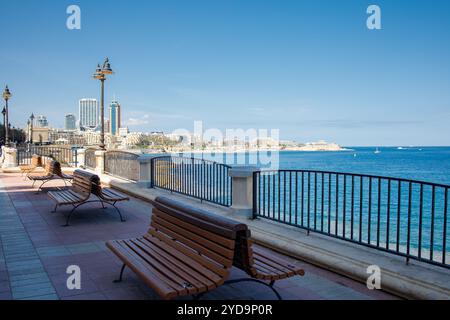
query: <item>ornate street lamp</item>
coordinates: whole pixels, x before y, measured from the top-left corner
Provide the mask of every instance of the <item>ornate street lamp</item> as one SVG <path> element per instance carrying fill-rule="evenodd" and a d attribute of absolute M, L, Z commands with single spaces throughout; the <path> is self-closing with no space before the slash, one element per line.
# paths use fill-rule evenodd
<path fill-rule="evenodd" d="M 35 117 L 33 113 L 32 113 L 30 117 L 30 137 L 29 141 L 30 139 L 30 144 L 33 144 L 33 129 L 34 119 Z"/>
<path fill-rule="evenodd" d="M 6 143 L 6 119 L 5 121 L 6 113 L 6 108 L 4 107 L 2 111 L 3 119 L 3 125 L 4 129 L 3 127 L 4 131 L 3 129 L 4 133 L 3 131 L 4 139 L 5 139 L 4 143 Z"/>
<path fill-rule="evenodd" d="M 100 143 L 99 147 L 104 150 L 105 149 L 104 128 L 104 83 L 106 79 L 106 75 L 111 75 L 114 73 L 111 68 L 108 57 L 106 59 L 101 68 L 99 63 L 93 76 L 94 79 L 96 79 L 100 80 L 101 84 L 101 104 L 100 108 L 101 114 L 101 128 Z"/>
<path fill-rule="evenodd" d="M 11 94 L 9 90 L 8 86 L 6 86 L 3 93 L 3 97 L 5 101 L 6 104 L 5 109 L 5 122 L 3 123 L 7 124 L 9 123 L 8 114 L 8 101 L 12 95 Z M 9 137 L 9 126 L 7 125 L 5 125 L 5 144 L 8 148 L 10 146 Z"/>

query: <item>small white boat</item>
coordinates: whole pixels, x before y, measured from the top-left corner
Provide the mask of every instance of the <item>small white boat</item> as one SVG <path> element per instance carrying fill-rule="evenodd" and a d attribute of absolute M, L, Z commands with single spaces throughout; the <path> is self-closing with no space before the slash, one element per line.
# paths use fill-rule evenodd
<path fill-rule="evenodd" d="M 373 152 L 376 154 L 382 153 L 381 152 L 377 147 L 375 151 Z"/>

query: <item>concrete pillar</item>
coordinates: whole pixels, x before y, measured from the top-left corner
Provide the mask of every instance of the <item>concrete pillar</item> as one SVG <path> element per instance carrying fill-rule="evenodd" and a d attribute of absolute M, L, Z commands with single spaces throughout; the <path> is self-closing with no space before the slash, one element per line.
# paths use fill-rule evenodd
<path fill-rule="evenodd" d="M 137 183 L 139 187 L 146 188 L 152 187 L 151 186 L 151 160 L 152 158 L 148 156 L 141 156 L 137 159 L 139 163 L 139 179 Z"/>
<path fill-rule="evenodd" d="M 85 153 L 86 149 L 82 148 L 81 149 L 77 149 L 77 157 L 78 167 L 84 167 L 85 165 Z"/>
<path fill-rule="evenodd" d="M 105 161 L 104 160 L 106 151 L 104 150 L 96 150 L 95 153 L 96 161 L 96 165 L 95 172 L 100 175 L 104 173 L 104 165 Z"/>
<path fill-rule="evenodd" d="M 248 166 L 236 166 L 229 170 L 229 175 L 232 179 L 232 204 L 231 208 L 235 213 L 251 218 L 253 217 L 253 172 L 260 170 L 256 167 Z"/>
<path fill-rule="evenodd" d="M 16 167 L 17 165 L 17 150 L 18 149 L 9 147 L 3 146 L 2 147 L 2 156 L 3 160 L 2 164 L 2 168 L 9 168 Z"/>

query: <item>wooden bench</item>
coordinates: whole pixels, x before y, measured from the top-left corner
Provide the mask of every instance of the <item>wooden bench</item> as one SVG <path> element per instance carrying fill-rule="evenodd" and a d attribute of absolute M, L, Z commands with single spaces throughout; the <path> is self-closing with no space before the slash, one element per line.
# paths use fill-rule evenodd
<path fill-rule="evenodd" d="M 48 193 L 49 197 L 56 202 L 53 212 L 55 212 L 59 206 L 69 205 L 73 207 L 67 217 L 65 226 L 68 226 L 72 215 L 77 208 L 87 203 L 100 202 L 103 209 L 105 208 L 104 203 L 108 204 L 114 207 L 118 213 L 122 222 L 125 221 L 120 211 L 115 204 L 119 201 L 128 200 L 130 199 L 122 195 L 121 194 L 110 189 L 105 189 L 101 187 L 99 176 L 89 172 L 81 170 L 76 170 L 74 173 L 74 177 L 72 187 L 64 190 L 50 191 Z M 98 197 L 92 200 L 91 195 Z"/>
<path fill-rule="evenodd" d="M 132 239 L 107 241 L 106 246 L 114 252 L 123 263 L 118 281 L 122 280 L 124 270 L 127 266 L 134 272 L 163 299 L 172 299 L 177 297 L 191 295 L 197 298 L 225 283 L 229 277 L 235 254 L 237 232 L 247 229 L 245 225 L 219 216 L 213 217 L 208 212 L 197 210 L 188 212 L 170 208 L 156 202 L 152 212 L 150 229 L 143 237 Z"/>
<path fill-rule="evenodd" d="M 251 278 L 232 279 L 226 283 L 233 283 L 247 281 L 257 282 L 270 287 L 281 301 L 281 297 L 274 287 L 275 281 L 298 275 L 304 276 L 304 270 L 283 258 L 279 255 L 276 255 L 268 249 L 254 243 L 252 239 L 250 231 L 245 224 L 245 229 L 237 231 L 235 255 L 233 262 L 234 266 L 246 272 Z M 153 205 L 160 210 L 174 210 L 183 212 L 186 214 L 194 214 L 198 210 L 166 197 L 157 197 Z M 220 226 L 222 219 L 216 219 L 217 215 L 210 214 L 215 224 Z M 263 282 L 268 281 L 269 283 Z"/>
<path fill-rule="evenodd" d="M 42 157 L 38 155 L 34 154 L 33 154 L 31 159 L 31 163 L 29 164 L 23 165 L 19 165 L 19 168 L 21 172 L 22 176 L 27 175 L 32 172 L 39 167 L 41 167 L 43 166 L 42 161 Z"/>
<path fill-rule="evenodd" d="M 32 186 L 33 188 L 37 181 L 42 182 L 37 190 L 38 193 L 41 189 L 42 191 L 42 186 L 46 183 L 53 180 L 59 179 L 63 180 L 66 187 L 67 187 L 67 182 L 73 181 L 73 176 L 71 175 L 64 174 L 61 169 L 61 166 L 59 162 L 54 160 L 49 160 L 45 166 L 45 170 L 44 174 L 28 174 L 27 176 L 32 182 L 33 180 Z"/>

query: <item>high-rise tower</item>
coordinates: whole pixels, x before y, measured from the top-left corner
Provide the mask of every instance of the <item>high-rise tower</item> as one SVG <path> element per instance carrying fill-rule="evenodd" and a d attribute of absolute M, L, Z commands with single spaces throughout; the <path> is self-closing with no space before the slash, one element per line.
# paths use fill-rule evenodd
<path fill-rule="evenodd" d="M 119 129 L 121 126 L 121 107 L 120 105 L 116 100 L 112 101 L 109 107 L 109 133 L 112 135 L 118 135 L 119 133 Z"/>

